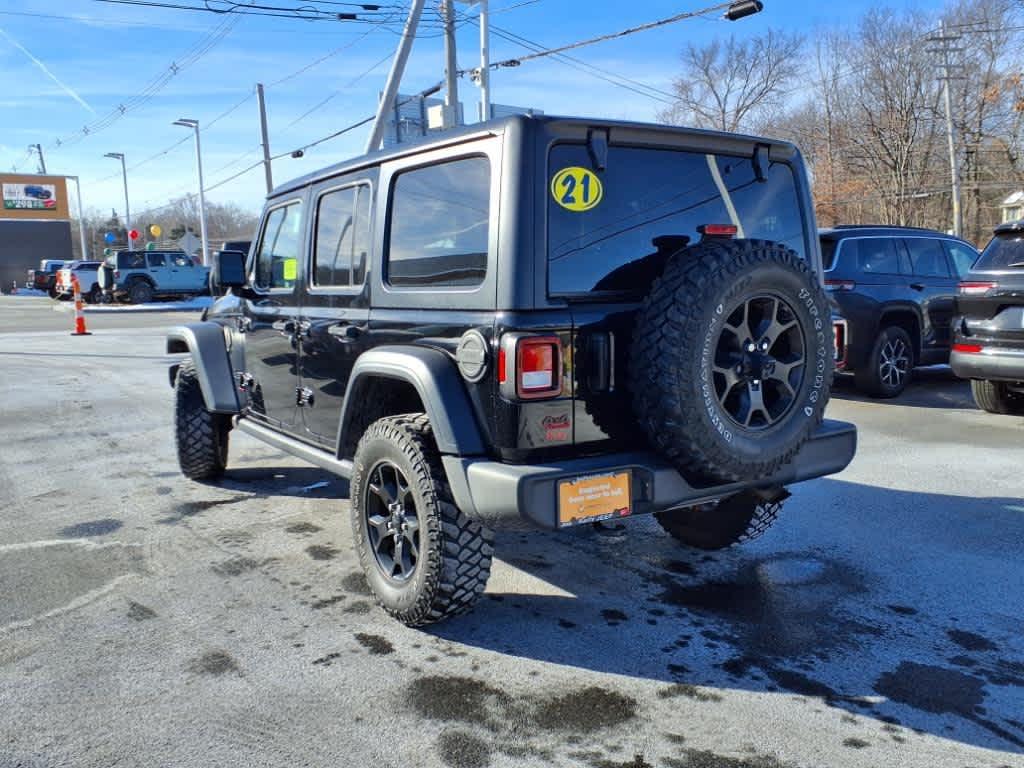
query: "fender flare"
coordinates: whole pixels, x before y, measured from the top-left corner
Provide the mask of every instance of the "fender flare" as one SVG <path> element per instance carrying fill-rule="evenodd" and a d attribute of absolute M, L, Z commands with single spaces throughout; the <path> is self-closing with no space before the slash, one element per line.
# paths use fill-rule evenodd
<path fill-rule="evenodd" d="M 361 381 L 381 377 L 400 380 L 412 385 L 419 395 L 431 424 L 438 449 L 442 454 L 470 456 L 485 454 L 484 441 L 477 423 L 474 409 L 461 376 L 451 358 L 440 350 L 422 347 L 396 345 L 375 348 L 363 353 L 353 366 L 343 404 L 339 429 L 339 447 L 359 405 L 353 395 Z"/>
<path fill-rule="evenodd" d="M 222 325 L 210 322 L 200 322 L 172 328 L 167 335 L 166 350 L 168 354 L 190 353 L 194 363 L 205 403 L 210 411 L 223 414 L 238 414 L 240 410 L 236 386 L 228 355 Z"/>

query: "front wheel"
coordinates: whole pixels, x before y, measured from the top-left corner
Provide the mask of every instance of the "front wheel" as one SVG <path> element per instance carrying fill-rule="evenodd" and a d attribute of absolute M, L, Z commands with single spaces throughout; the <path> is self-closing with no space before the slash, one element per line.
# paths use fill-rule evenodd
<path fill-rule="evenodd" d="M 483 592 L 490 574 L 493 535 L 478 523 L 467 518 L 455 505 L 426 414 L 412 414 L 381 419 L 372 424 L 362 436 L 355 454 L 350 496 L 350 512 L 358 558 L 369 586 L 386 612 L 408 626 L 422 626 L 468 611 Z"/>
<path fill-rule="evenodd" d="M 175 390 L 175 438 L 180 470 L 188 479 L 205 480 L 215 479 L 223 475 L 227 462 L 230 426 L 229 416 L 212 413 L 207 409 L 201 390 L 195 366 L 192 360 L 185 360 L 178 369 Z"/>
<path fill-rule="evenodd" d="M 908 385 L 914 365 L 914 354 L 913 343 L 908 332 L 898 326 L 891 326 L 882 330 L 876 340 L 863 370 L 855 371 L 855 382 L 857 387 L 872 397 L 881 398 L 893 398 L 901 394 Z"/>
<path fill-rule="evenodd" d="M 755 539 L 764 533 L 776 519 L 782 506 L 781 499 L 788 494 L 782 493 L 780 500 L 768 501 L 753 492 L 744 492 L 728 498 L 693 507 L 656 513 L 655 518 L 664 530 L 678 541 L 688 546 L 704 550 L 718 550 Z"/>

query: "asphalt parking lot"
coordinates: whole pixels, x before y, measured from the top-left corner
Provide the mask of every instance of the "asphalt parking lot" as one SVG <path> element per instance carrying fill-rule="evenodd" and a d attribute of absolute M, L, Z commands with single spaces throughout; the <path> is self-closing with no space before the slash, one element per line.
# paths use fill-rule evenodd
<path fill-rule="evenodd" d="M 498 535 L 496 565 L 485 597 L 473 614 L 422 631 L 401 627 L 372 605 L 351 549 L 345 484 L 236 432 L 226 479 L 216 486 L 186 482 L 175 465 L 163 331 L 189 315 L 89 316 L 91 337 L 70 338 L 70 319 L 43 299 L 0 299 L 0 712 L 0 768 L 48 766 L 584 766 L 590 768 L 778 768 L 782 766 L 1024 766 L 1024 419 L 983 414 L 947 368 L 928 369 L 897 402 L 870 402 L 839 381 L 829 415 L 858 423 L 861 439 L 856 462 L 841 475 L 798 486 L 774 529 L 752 545 L 712 555 L 681 549 L 648 518 L 604 530 Z"/>

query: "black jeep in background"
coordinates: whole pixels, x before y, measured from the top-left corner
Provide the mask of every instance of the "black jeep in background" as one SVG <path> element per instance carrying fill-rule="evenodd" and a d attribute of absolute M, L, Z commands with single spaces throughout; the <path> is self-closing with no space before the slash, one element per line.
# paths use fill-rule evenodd
<path fill-rule="evenodd" d="M 954 372 L 962 378 L 970 379 L 974 398 L 979 407 L 992 413 L 1024 415 L 1024 220 L 1002 224 L 996 228 L 994 236 L 970 271 L 960 283 L 953 326 L 954 340 L 951 362 Z"/>
<path fill-rule="evenodd" d="M 846 326 L 838 331 L 837 370 L 854 374 L 857 388 L 874 397 L 889 398 L 899 395 L 908 385 L 914 366 L 948 363 L 950 354 L 951 328 L 958 282 L 978 257 L 978 251 L 965 241 L 927 229 L 871 226 L 842 226 L 819 231 L 825 271 L 825 284 Z"/>
<path fill-rule="evenodd" d="M 712 549 L 755 537 L 774 520 L 790 484 L 843 470 L 855 454 L 856 432 L 852 425 L 822 420 L 832 378 L 832 337 L 812 204 L 801 155 L 787 143 L 678 128 L 580 119 L 512 116 L 351 160 L 285 184 L 271 194 L 250 254 L 227 250 L 214 257 L 214 280 L 227 291 L 199 322 L 172 331 L 167 352 L 190 354 L 169 372 L 176 391 L 175 430 L 180 468 L 191 479 L 211 479 L 225 472 L 230 431 L 236 428 L 350 480 L 350 514 L 358 557 L 371 589 L 387 611 L 409 625 L 425 624 L 465 611 L 482 592 L 489 576 L 494 528 L 560 528 L 652 512 L 666 532 L 687 545 Z"/>

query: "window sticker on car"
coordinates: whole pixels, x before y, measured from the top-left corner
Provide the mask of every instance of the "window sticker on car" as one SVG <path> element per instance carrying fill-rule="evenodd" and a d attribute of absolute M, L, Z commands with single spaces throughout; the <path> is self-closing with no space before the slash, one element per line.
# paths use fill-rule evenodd
<path fill-rule="evenodd" d="M 284 259 L 283 266 L 283 279 L 286 281 L 295 281 L 297 278 L 297 259 L 294 258 Z"/>
<path fill-rule="evenodd" d="M 588 169 L 580 167 L 569 167 L 561 170 L 553 177 L 551 188 L 551 192 L 556 202 L 564 208 L 573 212 L 584 212 L 593 209 L 601 202 L 604 192 L 602 183 L 596 174 Z"/>

